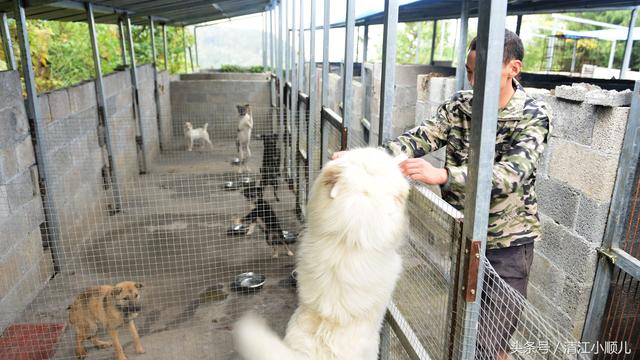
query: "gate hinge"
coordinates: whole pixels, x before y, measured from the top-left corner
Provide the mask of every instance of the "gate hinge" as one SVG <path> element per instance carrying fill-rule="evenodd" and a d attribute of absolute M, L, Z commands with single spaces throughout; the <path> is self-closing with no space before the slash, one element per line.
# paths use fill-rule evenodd
<path fill-rule="evenodd" d="M 465 295 L 465 300 L 468 302 L 475 302 L 477 293 L 477 285 L 481 253 L 481 241 L 477 240 L 468 240 L 465 251 L 468 257 L 468 261 L 465 276 L 465 281 L 463 288 Z"/>
<path fill-rule="evenodd" d="M 605 248 L 599 247 L 595 250 L 602 256 L 603 256 L 608 259 L 611 263 L 611 264 L 615 264 L 618 256 L 609 248 Z"/>

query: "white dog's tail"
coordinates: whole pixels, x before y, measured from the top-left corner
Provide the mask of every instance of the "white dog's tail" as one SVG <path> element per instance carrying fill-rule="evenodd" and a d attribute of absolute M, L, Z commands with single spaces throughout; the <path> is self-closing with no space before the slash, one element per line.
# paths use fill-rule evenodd
<path fill-rule="evenodd" d="M 302 358 L 292 350 L 270 329 L 265 321 L 253 313 L 249 313 L 239 320 L 233 330 L 237 352 L 246 360 L 299 360 Z"/>
<path fill-rule="evenodd" d="M 206 132 L 208 127 L 208 123 L 205 123 L 203 127 L 205 132 Z"/>

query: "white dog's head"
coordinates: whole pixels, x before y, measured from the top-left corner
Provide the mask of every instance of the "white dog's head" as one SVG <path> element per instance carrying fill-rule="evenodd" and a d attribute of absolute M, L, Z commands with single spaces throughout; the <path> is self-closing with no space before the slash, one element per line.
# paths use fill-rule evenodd
<path fill-rule="evenodd" d="M 400 234 L 405 224 L 405 206 L 409 191 L 409 184 L 402 174 L 395 160 L 383 151 L 375 148 L 364 148 L 346 152 L 343 156 L 326 164 L 314 184 L 308 205 L 309 215 L 308 221 L 310 229 L 315 226 L 322 231 L 341 234 L 340 238 L 344 238 L 357 243 L 352 245 L 367 247 L 376 247 L 386 245 L 377 243 L 386 239 L 391 239 Z"/>

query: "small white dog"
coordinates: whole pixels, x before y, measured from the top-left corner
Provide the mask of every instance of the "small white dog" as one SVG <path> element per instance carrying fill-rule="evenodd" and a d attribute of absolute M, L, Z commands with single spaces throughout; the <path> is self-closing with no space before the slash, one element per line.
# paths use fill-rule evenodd
<path fill-rule="evenodd" d="M 406 224 L 405 205 L 409 190 L 409 186 L 393 158 L 379 149 L 368 148 L 350 151 L 325 166 L 313 187 L 308 204 L 307 228 L 298 248 L 297 271 L 298 307 L 290 319 L 284 340 L 279 339 L 259 317 L 249 314 L 240 320 L 234 329 L 237 351 L 248 360 L 377 360 L 380 327 L 386 308 L 402 269 L 399 248 L 403 241 Z"/>
<path fill-rule="evenodd" d="M 241 164 L 245 171 L 249 171 L 248 165 L 246 163 L 251 156 L 250 145 L 251 134 L 253 126 L 253 120 L 250 105 L 247 104 L 243 105 L 236 105 L 239 116 L 237 140 L 237 145 Z"/>
<path fill-rule="evenodd" d="M 184 132 L 185 137 L 187 140 L 187 145 L 188 151 L 192 151 L 193 145 L 195 141 L 201 140 L 208 144 L 212 150 L 213 146 L 210 140 L 209 134 L 207 130 L 208 126 L 208 123 L 205 123 L 203 127 L 194 129 L 190 122 L 185 122 L 184 127 L 185 127 Z"/>

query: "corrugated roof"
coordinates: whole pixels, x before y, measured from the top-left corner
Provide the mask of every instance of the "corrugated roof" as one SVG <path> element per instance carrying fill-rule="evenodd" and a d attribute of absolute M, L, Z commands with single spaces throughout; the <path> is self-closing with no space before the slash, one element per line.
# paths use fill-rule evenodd
<path fill-rule="evenodd" d="M 606 10 L 630 8 L 640 5 L 640 0 L 508 0 L 508 14 L 512 15 L 542 13 L 553 13 L 575 11 Z M 399 17 L 399 22 L 409 22 L 440 19 L 451 19 L 460 17 L 461 7 L 461 0 L 420 0 L 412 3 L 400 6 Z M 383 11 L 378 13 L 362 17 L 356 19 L 356 24 L 383 24 L 384 15 Z M 476 17 L 478 13 L 478 0 L 470 0 L 470 17 Z M 345 25 L 342 23 L 333 25 L 337 27 Z"/>
<path fill-rule="evenodd" d="M 94 4 L 95 21 L 102 23 L 116 23 L 119 15 L 125 12 L 129 12 L 134 23 L 148 23 L 148 17 L 152 16 L 158 21 L 174 25 L 188 25 L 262 12 L 277 1 L 275 0 L 137 0 L 95 0 L 90 2 Z M 64 21 L 86 21 L 86 14 L 84 10 L 84 2 L 75 0 L 26 0 L 26 13 L 28 18 Z M 0 11 L 6 11 L 10 16 L 14 8 L 14 2 L 10 0 L 0 0 Z"/>

